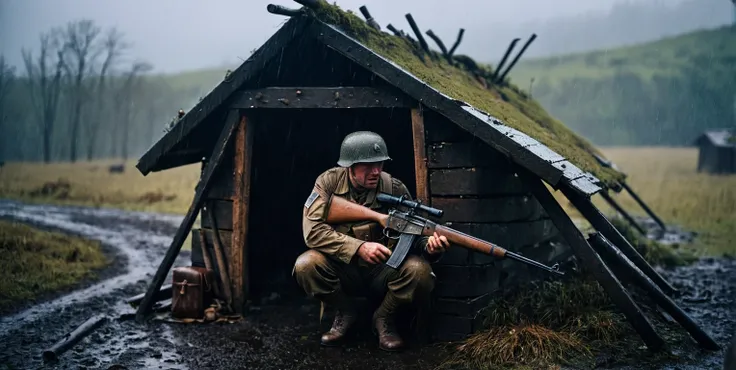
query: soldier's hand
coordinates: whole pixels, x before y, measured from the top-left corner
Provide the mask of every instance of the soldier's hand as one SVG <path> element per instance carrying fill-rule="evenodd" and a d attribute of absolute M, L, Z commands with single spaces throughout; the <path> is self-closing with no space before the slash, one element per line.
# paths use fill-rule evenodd
<path fill-rule="evenodd" d="M 434 235 L 430 236 L 428 240 L 426 251 L 430 254 L 443 253 L 451 245 L 445 236 L 440 236 L 434 231 Z"/>
<path fill-rule="evenodd" d="M 371 242 L 366 242 L 361 245 L 357 251 L 358 254 L 363 260 L 372 264 L 376 264 L 381 263 L 387 260 L 391 256 L 391 251 L 383 245 L 379 243 Z"/>

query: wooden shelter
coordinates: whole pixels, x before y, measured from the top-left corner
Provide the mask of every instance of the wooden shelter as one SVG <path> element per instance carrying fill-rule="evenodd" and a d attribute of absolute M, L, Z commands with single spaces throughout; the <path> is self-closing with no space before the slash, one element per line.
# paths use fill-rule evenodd
<path fill-rule="evenodd" d="M 393 159 L 385 170 L 402 180 L 420 201 L 446 211 L 440 222 L 545 263 L 554 263 L 575 255 L 594 275 L 651 348 L 656 349 L 664 343 L 620 281 L 563 210 L 545 185 L 561 191 L 630 264 L 619 270 L 642 277 L 665 297 L 674 291 L 591 203 L 590 197 L 624 178 L 616 169 L 599 164 L 593 147 L 556 121 L 497 74 L 479 66 L 466 57 L 430 51 L 412 18 L 407 15 L 417 40 L 390 26 L 394 34 L 384 33 L 363 7 L 368 22 L 325 2 L 300 0 L 305 7 L 295 10 L 269 5 L 270 12 L 291 17 L 274 35 L 177 122 L 175 126 L 140 159 L 137 167 L 143 174 L 198 162 L 203 165 L 193 202 L 138 310 L 138 320 L 145 318 L 200 209 L 204 238 L 194 229 L 192 263 L 200 266 L 219 236 L 226 252 L 217 258 L 227 268 L 234 311 L 241 312 L 245 301 L 296 287 L 290 272 L 297 255 L 305 250 L 301 232 L 301 208 L 319 174 L 336 163 L 342 138 L 351 131 L 367 129 L 384 136 Z M 476 313 L 497 288 L 546 274 L 512 261 L 500 261 L 456 247 L 433 268 L 437 277 L 432 325 L 436 340 L 456 339 L 477 330 Z"/>
<path fill-rule="evenodd" d="M 718 174 L 731 174 L 736 173 L 736 131 L 732 129 L 715 129 L 708 130 L 701 134 L 693 143 L 699 148 L 697 171 Z"/>

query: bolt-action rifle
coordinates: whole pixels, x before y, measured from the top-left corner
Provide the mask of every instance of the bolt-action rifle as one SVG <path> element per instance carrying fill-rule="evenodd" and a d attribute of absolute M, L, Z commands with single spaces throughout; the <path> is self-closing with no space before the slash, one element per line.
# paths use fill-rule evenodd
<path fill-rule="evenodd" d="M 401 265 L 418 236 L 432 236 L 435 232 L 441 236 L 445 236 L 449 242 L 469 249 L 473 251 L 500 258 L 510 258 L 562 276 L 557 263 L 550 267 L 505 249 L 499 246 L 453 229 L 417 215 L 415 211 L 420 210 L 433 216 L 440 217 L 444 214 L 443 210 L 429 207 L 418 202 L 407 199 L 403 196 L 397 197 L 380 192 L 376 197 L 379 202 L 408 208 L 407 212 L 392 207 L 387 215 L 352 202 L 342 197 L 333 196 L 331 199 L 326 222 L 332 224 L 347 222 L 368 221 L 378 222 L 383 228 L 383 234 L 390 238 L 397 239 L 389 235 L 390 230 L 399 233 L 399 241 L 386 264 L 395 269 Z"/>

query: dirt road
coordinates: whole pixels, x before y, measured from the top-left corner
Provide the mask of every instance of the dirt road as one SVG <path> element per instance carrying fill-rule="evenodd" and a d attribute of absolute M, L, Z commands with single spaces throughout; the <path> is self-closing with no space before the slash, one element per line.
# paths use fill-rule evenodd
<path fill-rule="evenodd" d="M 278 298 L 254 308 L 243 321 L 233 324 L 220 323 L 201 325 L 150 322 L 144 325 L 119 317 L 135 312 L 123 300 L 142 292 L 155 271 L 182 217 L 78 207 L 35 206 L 0 200 L 0 217 L 10 218 L 99 240 L 116 259 L 116 263 L 102 274 L 103 280 L 84 285 L 73 291 L 0 319 L 0 366 L 7 365 L 17 368 L 101 369 L 116 368 L 187 369 L 210 368 L 235 369 L 332 368 L 370 369 L 431 368 L 440 363 L 448 348 L 441 345 L 426 346 L 399 354 L 385 353 L 377 349 L 374 338 L 365 338 L 344 349 L 324 349 L 317 345 L 318 336 L 330 323 L 318 323 L 319 307 L 312 301 L 301 299 L 287 301 Z M 704 260 L 694 265 L 663 272 L 670 281 L 686 293 L 677 301 L 724 346 L 734 332 L 736 299 L 736 261 L 732 260 Z M 100 312 L 110 316 L 109 321 L 62 356 L 57 364 L 43 364 L 41 352 L 89 317 Z M 701 353 L 695 349 L 680 354 L 694 368 L 720 368 L 722 353 Z M 189 254 L 183 251 L 174 265 L 188 265 Z M 684 368 L 673 364 L 654 364 L 652 368 Z M 618 367 L 614 362 L 606 367 Z"/>

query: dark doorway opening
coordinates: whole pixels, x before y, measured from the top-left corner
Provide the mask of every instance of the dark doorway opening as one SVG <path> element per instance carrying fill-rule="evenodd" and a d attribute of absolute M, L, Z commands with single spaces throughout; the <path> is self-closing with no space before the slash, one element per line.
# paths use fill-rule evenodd
<path fill-rule="evenodd" d="M 384 170 L 404 182 L 412 194 L 416 197 L 413 140 L 410 109 L 385 109 L 371 108 L 367 109 L 323 109 L 303 110 L 277 109 L 256 111 L 254 117 L 254 136 L 248 235 L 248 269 L 250 285 L 250 299 L 257 301 L 276 292 L 281 296 L 299 297 L 304 295 L 292 277 L 293 264 L 298 256 L 307 249 L 302 236 L 302 209 L 317 177 L 326 170 L 337 166 L 341 142 L 347 134 L 360 130 L 369 130 L 380 134 L 386 142 L 392 160 L 385 164 Z"/>

